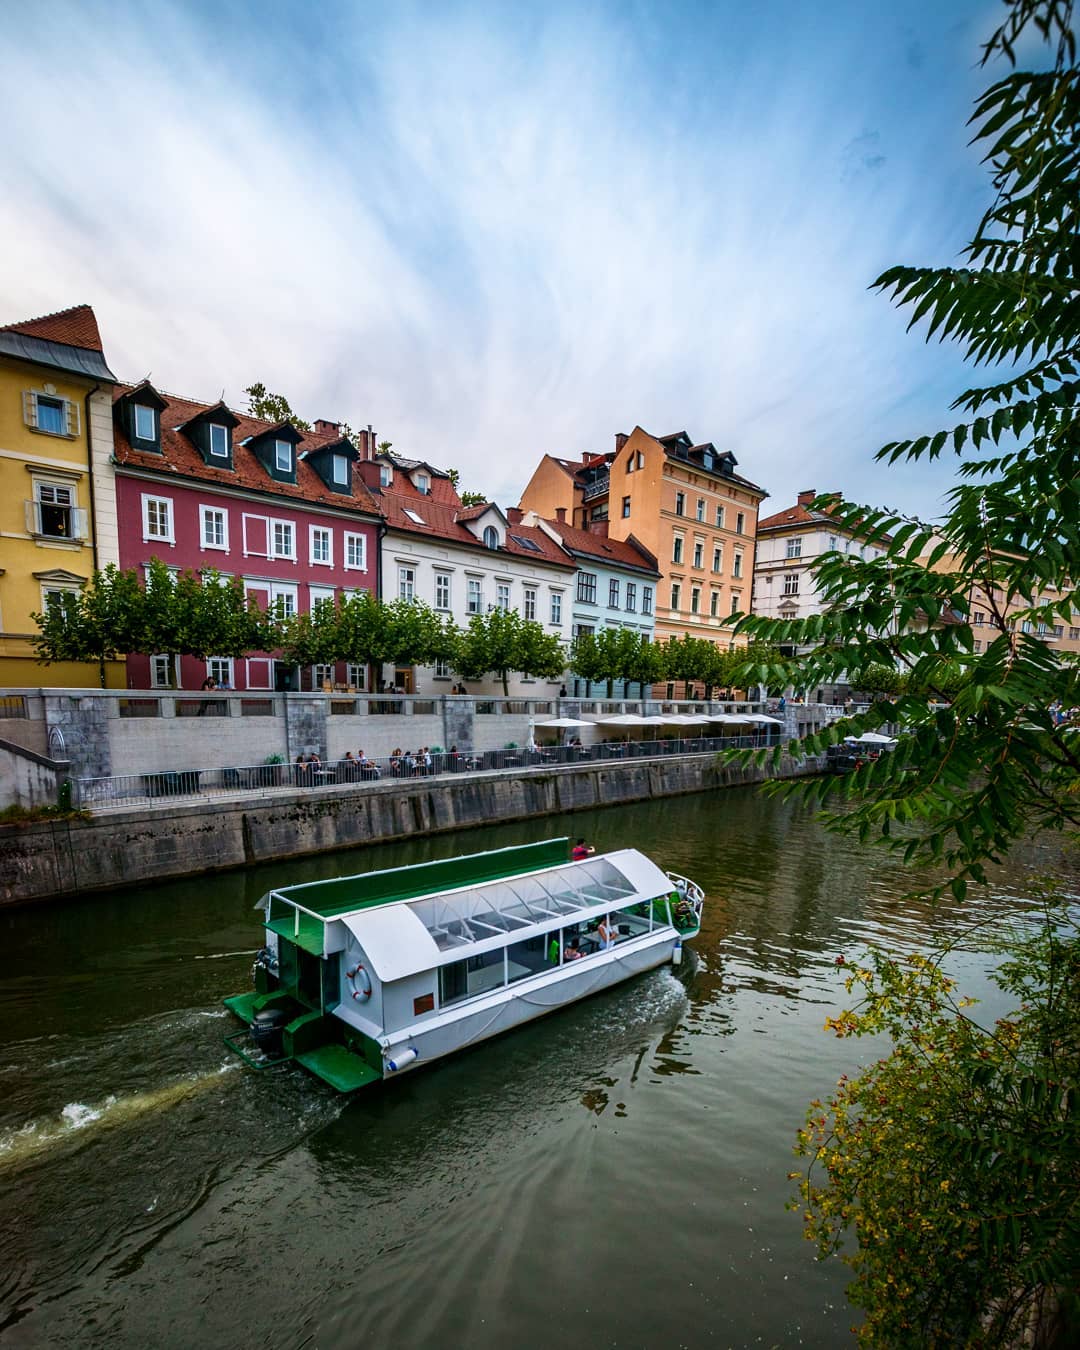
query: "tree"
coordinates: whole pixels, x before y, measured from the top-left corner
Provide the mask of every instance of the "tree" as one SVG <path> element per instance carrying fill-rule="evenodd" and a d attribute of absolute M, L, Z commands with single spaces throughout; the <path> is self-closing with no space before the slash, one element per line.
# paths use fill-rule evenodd
<path fill-rule="evenodd" d="M 276 424 L 288 422 L 301 432 L 311 432 L 311 426 L 294 412 L 285 396 L 268 391 L 262 382 L 257 382 L 243 391 L 248 395 L 248 412 L 252 415 Z"/>
<path fill-rule="evenodd" d="M 662 657 L 662 648 L 650 640 L 647 635 L 622 628 L 619 632 L 616 673 L 625 683 L 628 688 L 633 681 L 639 684 L 641 697 L 644 697 L 645 687 L 661 679 L 663 674 Z"/>
<path fill-rule="evenodd" d="M 604 667 L 594 631 L 580 631 L 573 636 L 568 661 L 569 669 L 580 679 L 584 680 L 588 684 L 605 678 Z"/>
<path fill-rule="evenodd" d="M 452 663 L 457 673 L 467 679 L 478 679 L 493 672 L 502 683 L 504 697 L 508 695 L 508 677 L 511 670 L 539 678 L 558 679 L 566 667 L 566 654 L 559 640 L 534 621 L 523 619 L 518 611 L 495 608 L 482 615 L 473 615 L 458 642 Z"/>
<path fill-rule="evenodd" d="M 31 640 L 36 654 L 46 665 L 61 661 L 94 662 L 98 664 L 101 688 L 106 684 L 105 663 L 138 650 L 142 593 L 134 571 L 121 571 L 112 563 L 102 571 L 95 572 L 83 589 L 50 597 L 44 612 L 31 614 L 40 631 Z"/>
<path fill-rule="evenodd" d="M 1002 367 L 1001 378 L 957 397 L 957 425 L 884 446 L 878 458 L 890 464 L 957 455 L 959 478 L 943 521 L 933 523 L 848 502 L 829 504 L 836 520 L 882 551 L 870 560 L 830 553 L 815 565 L 818 586 L 829 602 L 825 613 L 793 624 L 742 617 L 736 632 L 809 650 L 806 657 L 768 662 L 769 682 L 811 687 L 875 665 L 899 668 L 907 685 L 853 721 L 857 730 L 897 721 L 904 729 L 897 748 L 857 775 L 807 780 L 796 794 L 821 804 L 839 791 L 852 805 L 826 817 L 829 824 L 877 840 L 909 864 L 937 869 L 915 879 L 923 893 L 963 898 L 987 881 L 985 865 L 1038 829 L 1076 833 L 1080 824 L 1080 745 L 1074 725 L 1059 726 L 1052 709 L 1080 704 L 1077 666 L 1058 659 L 1036 630 L 1076 622 L 1080 534 L 1080 331 L 1078 223 L 1080 204 L 1080 83 L 1071 6 L 1066 0 L 1008 0 L 1008 18 L 986 44 L 983 60 L 1002 56 L 1013 67 L 1020 37 L 1032 26 L 1050 50 L 1048 69 L 1006 72 L 977 101 L 975 141 L 985 147 L 995 193 L 959 268 L 892 267 L 875 282 L 933 336 L 960 342 L 969 361 Z M 1080 950 L 1075 929 L 1050 912 L 1039 936 L 1041 957 L 1019 942 L 998 977 L 1021 1002 L 1015 1016 L 980 1036 L 947 1001 L 936 963 L 906 970 L 880 963 L 855 976 L 867 993 L 864 1008 L 838 1018 L 841 1031 L 888 1029 L 896 1045 L 888 1057 L 837 1089 L 801 1145 L 826 1169 L 822 1182 L 809 1175 L 804 1190 L 809 1235 L 831 1252 L 853 1227 L 861 1245 L 845 1255 L 855 1274 L 851 1295 L 868 1313 L 863 1338 L 873 1344 L 1003 1344 L 1043 1333 L 1047 1309 L 1059 1305 L 1071 1321 L 1060 1343 L 1077 1334 L 1078 1312 L 1066 1286 L 1080 1267 L 1077 1117 L 1080 1111 L 1077 997 Z M 969 621 L 975 594 L 989 616 L 977 647 Z M 801 748 L 815 753 L 853 727 L 805 738 Z M 945 1262 L 952 1278 L 944 1289 L 933 1274 Z"/>

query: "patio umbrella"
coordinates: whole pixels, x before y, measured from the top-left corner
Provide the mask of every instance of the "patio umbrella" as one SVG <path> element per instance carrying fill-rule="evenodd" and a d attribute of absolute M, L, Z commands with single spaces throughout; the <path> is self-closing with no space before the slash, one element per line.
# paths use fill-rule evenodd
<path fill-rule="evenodd" d="M 597 725 L 612 726 L 635 726 L 652 725 L 652 720 L 636 714 L 623 713 L 604 717 L 597 719 Z"/>
<path fill-rule="evenodd" d="M 848 739 L 856 743 L 875 745 L 896 745 L 896 738 L 882 734 L 869 731 L 857 737 Z"/>
<path fill-rule="evenodd" d="M 782 719 L 777 718 L 761 714 L 752 714 L 746 716 L 743 720 L 765 725 L 774 725 L 781 726 L 785 725 Z"/>
<path fill-rule="evenodd" d="M 750 721 L 754 720 L 752 715 L 722 714 L 707 715 L 707 720 L 714 723 L 731 724 L 744 724 Z"/>
<path fill-rule="evenodd" d="M 693 725 L 706 725 L 710 719 L 704 715 L 686 714 L 673 714 L 664 716 L 664 721 L 669 724 L 686 726 Z"/>
<path fill-rule="evenodd" d="M 561 717 L 536 723 L 538 727 L 566 729 L 586 727 L 594 725 L 593 722 L 567 717 Z"/>

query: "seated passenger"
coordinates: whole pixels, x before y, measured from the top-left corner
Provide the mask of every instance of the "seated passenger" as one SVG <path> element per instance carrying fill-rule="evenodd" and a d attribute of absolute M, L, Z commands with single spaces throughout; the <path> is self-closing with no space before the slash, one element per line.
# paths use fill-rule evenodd
<path fill-rule="evenodd" d="M 564 961 L 568 961 L 582 959 L 584 953 L 578 949 L 575 940 L 571 939 L 565 946 L 563 955 Z"/>

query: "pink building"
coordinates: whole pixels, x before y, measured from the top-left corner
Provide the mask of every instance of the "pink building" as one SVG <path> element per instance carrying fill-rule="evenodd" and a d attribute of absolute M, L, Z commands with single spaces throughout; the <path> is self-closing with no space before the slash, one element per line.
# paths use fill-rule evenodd
<path fill-rule="evenodd" d="M 232 411 L 225 404 L 207 405 L 161 394 L 145 381 L 137 386 L 118 386 L 114 399 L 116 496 L 120 567 L 142 569 L 155 557 L 177 570 L 213 568 L 226 577 L 238 576 L 262 606 L 280 601 L 288 613 L 304 613 L 321 601 L 361 590 L 378 594 L 378 509 L 354 466 L 359 454 L 335 423 L 317 421 L 311 433 L 301 433 L 289 423 L 274 424 Z M 128 686 L 199 689 L 208 676 L 235 689 L 266 690 L 291 687 L 296 676 L 269 652 L 235 660 L 225 657 L 203 661 L 160 654 L 128 657 Z M 300 672 L 301 688 L 322 688 L 325 682 L 362 687 L 364 671 L 341 666 L 307 668 Z"/>

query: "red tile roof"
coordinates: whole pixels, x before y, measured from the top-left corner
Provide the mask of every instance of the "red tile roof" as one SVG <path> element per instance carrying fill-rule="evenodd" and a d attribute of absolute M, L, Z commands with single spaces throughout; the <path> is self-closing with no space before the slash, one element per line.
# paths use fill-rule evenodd
<path fill-rule="evenodd" d="M 103 347 L 95 315 L 90 305 L 82 304 L 51 314 L 2 326 L 1 331 L 8 331 L 66 345 L 102 352 Z"/>
<path fill-rule="evenodd" d="M 810 510 L 802 503 L 797 503 L 791 507 L 759 520 L 757 530 L 759 537 L 764 531 L 789 529 L 809 525 L 829 524 L 833 529 L 855 534 L 857 530 L 832 520 L 832 510 L 828 506 L 821 510 Z M 884 536 L 877 542 L 884 543 L 891 542 L 891 536 Z M 838 493 L 837 502 L 840 498 Z"/>
<path fill-rule="evenodd" d="M 192 442 L 176 428 L 219 404 L 205 404 L 158 392 L 167 405 L 160 415 L 162 454 L 132 448 L 121 419 L 114 419 L 116 463 L 173 476 L 190 478 L 223 486 L 262 491 L 302 501 L 358 510 L 373 515 L 379 514 L 379 507 L 353 467 L 351 497 L 331 490 L 300 454 L 341 441 L 340 433 L 303 433 L 297 447 L 297 484 L 271 479 L 251 448 L 240 442 L 272 429 L 279 424 L 233 411 L 238 423 L 233 432 L 233 471 L 206 463 Z M 113 403 L 133 390 L 131 385 L 117 387 Z"/>
<path fill-rule="evenodd" d="M 629 539 L 619 540 L 574 527 L 554 519 L 545 521 L 560 538 L 567 549 L 589 556 L 613 565 L 624 565 L 660 574 L 655 557 L 641 546 Z"/>
<path fill-rule="evenodd" d="M 462 521 L 474 518 L 490 508 L 491 504 L 469 508 L 434 499 L 383 489 L 379 499 L 388 527 L 393 530 L 429 538 L 436 538 L 484 551 L 485 545 Z M 542 529 L 515 524 L 508 527 L 505 547 L 498 552 L 534 562 L 540 562 L 573 570 L 576 564 Z M 534 544 L 536 549 L 521 546 L 513 539 L 513 535 Z M 405 514 L 406 508 L 421 518 L 419 523 Z"/>

